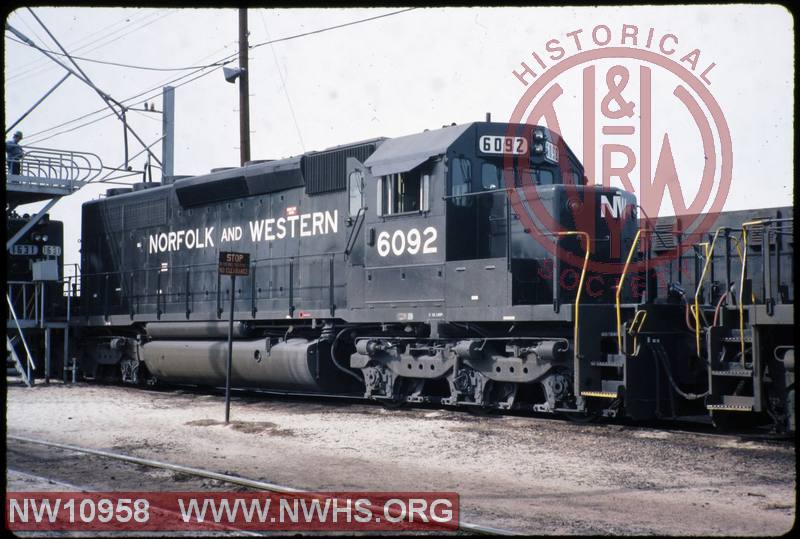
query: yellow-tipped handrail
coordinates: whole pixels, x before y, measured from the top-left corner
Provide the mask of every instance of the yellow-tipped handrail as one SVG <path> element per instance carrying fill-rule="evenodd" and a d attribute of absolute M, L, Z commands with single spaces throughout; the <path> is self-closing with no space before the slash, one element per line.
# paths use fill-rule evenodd
<path fill-rule="evenodd" d="M 621 293 L 625 278 L 631 261 L 639 241 L 641 235 L 642 229 L 638 229 L 630 249 L 617 287 L 616 296 L 616 313 L 617 331 L 618 347 L 619 353 L 622 353 L 622 344 L 623 340 L 621 328 L 622 327 L 621 314 Z"/>
<path fill-rule="evenodd" d="M 582 269 L 576 294 L 574 310 L 575 308 L 574 338 L 574 348 L 575 358 L 579 357 L 579 313 L 580 299 L 585 278 L 588 265 L 590 248 L 590 238 L 588 233 L 583 231 L 565 231 L 553 233 L 557 236 L 582 236 L 586 241 L 584 261 Z"/>
<path fill-rule="evenodd" d="M 746 273 L 747 253 L 748 255 L 747 242 L 747 227 L 751 226 L 762 225 L 767 221 L 764 220 L 756 220 L 746 222 L 742 224 L 742 266 L 740 278 L 740 283 L 738 307 L 739 311 L 739 322 L 741 349 L 741 362 L 744 366 L 745 360 L 744 318 L 744 306 L 743 302 L 744 296 L 744 285 Z"/>
<path fill-rule="evenodd" d="M 637 310 L 634 315 L 634 317 L 628 330 L 629 335 L 633 335 L 634 341 L 633 347 L 634 351 L 631 355 L 634 357 L 638 356 L 640 348 L 638 342 L 638 335 L 643 328 L 648 313 L 644 310 Z"/>
<path fill-rule="evenodd" d="M 706 250 L 705 248 L 706 258 L 702 272 L 698 282 L 695 285 L 694 308 L 693 312 L 695 324 L 696 347 L 698 356 L 701 356 L 701 331 L 700 324 L 699 297 L 702 287 L 704 281 L 710 265 L 712 261 L 716 242 L 720 233 L 725 227 L 721 227 L 716 230 L 710 245 L 705 241 Z"/>

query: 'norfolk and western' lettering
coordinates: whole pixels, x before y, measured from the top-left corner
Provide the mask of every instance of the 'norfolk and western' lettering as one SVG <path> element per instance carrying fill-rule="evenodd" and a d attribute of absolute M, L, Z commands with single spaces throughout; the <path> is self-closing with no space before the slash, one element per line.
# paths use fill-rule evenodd
<path fill-rule="evenodd" d="M 217 239 L 214 234 L 215 227 L 205 227 L 202 233 L 200 228 L 157 233 L 148 235 L 148 253 L 174 252 L 183 249 L 201 249 L 229 242 L 240 241 L 249 230 L 251 242 L 271 241 L 280 240 L 285 238 L 304 237 L 337 233 L 338 229 L 338 210 L 291 215 L 284 217 L 252 220 L 247 223 L 247 230 L 238 225 L 223 227 Z"/>

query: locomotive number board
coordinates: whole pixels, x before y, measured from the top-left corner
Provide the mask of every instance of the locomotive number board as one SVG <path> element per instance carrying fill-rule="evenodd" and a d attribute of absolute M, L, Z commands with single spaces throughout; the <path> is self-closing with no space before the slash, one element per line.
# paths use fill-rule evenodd
<path fill-rule="evenodd" d="M 502 136 L 484 135 L 479 140 L 478 148 L 480 152 L 488 154 L 510 154 L 523 155 L 528 153 L 528 145 L 527 140 L 523 137 L 514 137 Z"/>
<path fill-rule="evenodd" d="M 219 257 L 219 273 L 223 275 L 248 276 L 249 274 L 250 262 L 250 255 L 247 253 L 225 252 L 220 252 Z"/>

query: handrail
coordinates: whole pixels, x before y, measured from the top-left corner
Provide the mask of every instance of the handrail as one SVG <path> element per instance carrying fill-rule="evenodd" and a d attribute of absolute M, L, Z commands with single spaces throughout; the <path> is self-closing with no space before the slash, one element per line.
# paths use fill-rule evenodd
<path fill-rule="evenodd" d="M 588 233 L 583 231 L 564 231 L 553 233 L 557 236 L 582 236 L 586 241 L 586 246 L 583 265 L 576 294 L 574 310 L 575 308 L 574 338 L 574 354 L 576 358 L 579 357 L 579 315 L 580 299 L 587 269 L 589 260 L 590 244 L 590 238 Z"/>
<path fill-rule="evenodd" d="M 19 334 L 27 355 L 27 359 L 30 366 L 35 371 L 36 366 L 31 353 L 29 349 L 20 325 L 11 300 L 8 294 L 6 296 L 9 309 L 12 315 Z"/>
<path fill-rule="evenodd" d="M 18 160 L 21 172 L 17 175 L 25 178 L 25 183 L 39 183 L 51 185 L 69 185 L 73 187 L 79 187 L 97 178 L 103 170 L 102 159 L 95 153 L 34 147 L 27 147 L 22 159 Z"/>
<path fill-rule="evenodd" d="M 347 239 L 344 252 L 345 256 L 349 256 L 350 253 L 355 246 L 356 241 L 358 240 L 358 236 L 365 217 L 367 208 L 362 206 L 358 211 L 353 221 L 350 233 Z M 354 238 L 353 244 L 351 247 L 351 242 Z"/>
<path fill-rule="evenodd" d="M 744 296 L 744 285 L 746 273 L 746 267 L 748 251 L 747 246 L 747 227 L 758 225 L 762 225 L 767 221 L 763 220 L 757 220 L 753 221 L 748 221 L 742 224 L 742 239 L 743 249 L 742 266 L 740 278 L 739 301 L 738 301 L 740 338 L 741 348 L 741 362 L 744 366 L 745 360 L 744 318 L 744 306 L 743 302 Z"/>
<path fill-rule="evenodd" d="M 707 241 L 705 243 L 707 247 L 706 252 L 706 260 L 698 282 L 695 285 L 694 308 L 696 347 L 698 356 L 701 356 L 701 338 L 699 304 L 699 297 L 705 277 L 707 273 L 714 254 L 715 245 L 720 233 L 725 227 L 719 227 L 715 233 L 709 247 Z"/>
<path fill-rule="evenodd" d="M 619 353 L 622 353 L 622 343 L 623 339 L 621 329 L 622 325 L 621 316 L 621 293 L 625 278 L 627 274 L 630 263 L 639 241 L 643 229 L 639 228 L 637 231 L 627 257 L 617 288 L 615 299 L 616 308 L 617 336 Z"/>
<path fill-rule="evenodd" d="M 633 336 L 634 339 L 633 352 L 631 356 L 635 357 L 639 355 L 640 347 L 638 343 L 638 335 L 641 331 L 648 314 L 647 310 L 637 310 L 634 315 L 633 319 L 627 333 Z"/>
<path fill-rule="evenodd" d="M 744 296 L 744 285 L 746 273 L 747 253 L 748 253 L 747 244 L 747 227 L 761 225 L 778 222 L 784 222 L 793 221 L 793 218 L 785 218 L 781 219 L 765 219 L 749 221 L 742 224 L 742 249 L 743 253 L 742 260 L 742 266 L 740 278 L 740 283 L 738 307 L 739 313 L 739 322 L 741 349 L 741 364 L 745 365 L 745 351 L 744 326 L 744 306 L 743 302 Z M 766 252 L 766 257 L 770 254 Z"/>

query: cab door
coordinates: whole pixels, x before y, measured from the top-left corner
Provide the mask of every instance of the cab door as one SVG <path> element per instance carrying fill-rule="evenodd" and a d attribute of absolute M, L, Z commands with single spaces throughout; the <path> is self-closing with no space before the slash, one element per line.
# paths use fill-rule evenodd
<path fill-rule="evenodd" d="M 347 301 L 350 308 L 364 308 L 365 258 L 365 248 L 364 225 L 369 209 L 366 196 L 367 186 L 375 182 L 368 167 L 353 157 L 348 157 L 346 161 L 347 179 L 347 215 L 345 219 L 346 232 L 345 255 L 347 261 L 346 268 L 348 297 Z"/>
<path fill-rule="evenodd" d="M 444 301 L 444 282 L 443 267 L 445 256 L 444 214 L 442 202 L 444 166 L 440 159 L 430 159 L 413 168 L 370 179 L 366 189 L 370 210 L 366 215 L 364 230 L 365 306 L 375 309 L 393 309 L 407 321 L 410 309 L 442 309 Z"/>

